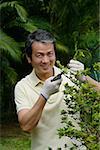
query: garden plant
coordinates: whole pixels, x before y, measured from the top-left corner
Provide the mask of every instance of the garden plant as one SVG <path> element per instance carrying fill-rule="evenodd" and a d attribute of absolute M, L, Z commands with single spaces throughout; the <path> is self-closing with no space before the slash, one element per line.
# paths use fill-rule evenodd
<path fill-rule="evenodd" d="M 68 86 L 68 84 L 66 83 L 64 92 L 66 105 L 68 107 L 66 110 L 62 110 L 61 115 L 62 129 L 61 127 L 58 131 L 60 139 L 63 136 L 69 136 L 72 140 L 74 145 L 72 149 L 72 150 L 81 149 L 83 145 L 85 145 L 87 150 L 99 150 L 100 146 L 99 139 L 100 141 L 100 120 L 100 114 L 99 110 L 100 106 L 99 100 L 100 102 L 100 93 L 97 91 L 96 91 L 94 86 L 86 82 L 82 82 L 78 80 L 77 79 L 77 75 L 81 75 L 80 76 L 89 74 L 89 69 L 84 70 L 86 71 L 81 72 L 77 72 L 77 73 L 75 76 L 74 74 L 70 72 L 71 73 L 67 75 L 68 68 L 66 68 L 59 63 L 59 60 L 58 63 L 59 67 L 66 73 L 64 74 L 74 82 L 76 86 Z M 77 121 L 80 127 L 80 130 L 75 129 L 74 125 L 72 123 L 68 118 L 69 115 Z M 100 70 L 100 64 L 99 62 L 94 65 L 95 70 Z M 67 147 L 67 145 L 64 146 Z"/>

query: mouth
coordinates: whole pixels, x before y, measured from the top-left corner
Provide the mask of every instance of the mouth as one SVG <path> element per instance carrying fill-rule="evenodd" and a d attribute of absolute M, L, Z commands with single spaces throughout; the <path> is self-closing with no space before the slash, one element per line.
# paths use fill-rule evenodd
<path fill-rule="evenodd" d="M 41 65 L 41 67 L 43 70 L 47 70 L 51 68 L 51 66 L 49 65 Z"/>

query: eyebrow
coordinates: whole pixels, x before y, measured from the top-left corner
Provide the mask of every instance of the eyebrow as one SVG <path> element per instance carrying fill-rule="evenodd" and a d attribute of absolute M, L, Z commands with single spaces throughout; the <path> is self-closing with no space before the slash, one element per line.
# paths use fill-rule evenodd
<path fill-rule="evenodd" d="M 44 53 L 46 51 L 43 52 L 40 50 L 35 53 Z M 50 50 L 48 50 L 47 53 L 55 51 L 52 49 Z"/>

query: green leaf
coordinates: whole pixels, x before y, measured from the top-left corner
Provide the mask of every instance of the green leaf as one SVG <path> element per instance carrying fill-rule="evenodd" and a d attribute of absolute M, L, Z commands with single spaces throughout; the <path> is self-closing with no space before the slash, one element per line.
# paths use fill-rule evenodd
<path fill-rule="evenodd" d="M 27 15 L 28 15 L 26 11 L 23 6 L 21 6 L 17 1 L 13 1 L 11 2 L 4 2 L 0 4 L 0 9 L 4 9 L 5 8 L 10 7 L 14 9 L 16 9 L 17 13 L 23 22 L 26 22 L 27 20 Z"/>
<path fill-rule="evenodd" d="M 61 44 L 58 40 L 56 45 L 58 50 L 62 51 L 63 52 L 68 53 L 68 49 L 67 46 L 65 46 L 62 42 Z"/>
<path fill-rule="evenodd" d="M 6 34 L 1 30 L 0 31 L 0 49 L 6 53 L 4 54 L 10 55 L 13 59 L 17 61 L 21 61 L 21 50 L 19 44 L 12 38 Z"/>
<path fill-rule="evenodd" d="M 27 21 L 27 17 L 28 15 L 26 11 L 23 7 L 24 6 L 22 6 L 17 3 L 16 5 L 15 3 L 15 9 L 16 9 L 18 14 L 24 23 L 25 22 Z"/>
<path fill-rule="evenodd" d="M 17 79 L 17 74 L 13 68 L 11 68 L 9 63 L 7 59 L 3 57 L 3 59 L 1 63 L 1 66 L 0 66 L 4 73 L 5 73 L 7 81 L 8 81 L 13 85 L 14 85 Z"/>

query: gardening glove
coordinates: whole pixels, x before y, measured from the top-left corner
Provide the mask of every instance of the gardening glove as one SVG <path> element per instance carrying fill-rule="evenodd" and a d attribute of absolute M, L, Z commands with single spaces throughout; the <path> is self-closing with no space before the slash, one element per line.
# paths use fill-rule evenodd
<path fill-rule="evenodd" d="M 69 64 L 68 65 L 68 66 L 73 74 L 76 75 L 77 73 L 77 71 L 83 71 L 84 69 L 84 64 L 76 60 L 70 60 Z M 77 77 L 80 81 L 85 82 L 86 80 L 86 76 L 82 75 L 84 76 L 79 76 Z"/>
<path fill-rule="evenodd" d="M 55 77 L 51 77 L 47 79 L 44 84 L 41 92 L 41 95 L 47 100 L 50 96 L 51 95 L 59 91 L 59 88 L 62 81 L 62 78 L 61 78 L 57 80 L 53 81 L 51 80 Z"/>
<path fill-rule="evenodd" d="M 70 70 L 73 74 L 77 74 L 77 71 L 83 71 L 84 69 L 84 64 L 76 60 L 70 60 L 69 65 L 68 63 L 68 68 L 69 66 Z"/>

